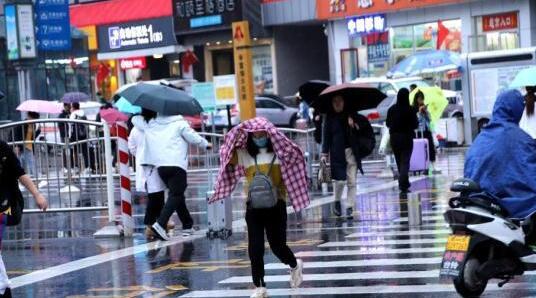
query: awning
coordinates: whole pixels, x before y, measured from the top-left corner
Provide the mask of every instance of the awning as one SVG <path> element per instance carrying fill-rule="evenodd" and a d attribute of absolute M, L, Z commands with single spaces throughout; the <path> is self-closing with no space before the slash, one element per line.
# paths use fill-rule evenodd
<path fill-rule="evenodd" d="M 179 53 L 187 50 L 182 46 L 167 46 L 165 47 L 153 48 L 127 51 L 123 51 L 102 53 L 97 53 L 97 60 L 105 60 L 122 59 L 136 57 L 144 57 L 148 56 L 169 54 L 174 53 Z"/>
<path fill-rule="evenodd" d="M 173 16 L 172 0 L 111 0 L 107 1 L 86 4 L 70 5 L 70 21 L 72 26 L 81 27 L 93 25 L 94 26 L 140 20 L 151 18 L 156 18 L 160 17 Z"/>

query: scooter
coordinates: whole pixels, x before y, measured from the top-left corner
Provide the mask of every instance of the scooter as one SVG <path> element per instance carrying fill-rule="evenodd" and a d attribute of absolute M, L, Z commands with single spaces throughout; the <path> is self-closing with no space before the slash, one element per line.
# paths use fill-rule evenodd
<path fill-rule="evenodd" d="M 478 184 L 468 179 L 458 179 L 451 185 L 451 191 L 460 194 L 449 200 L 450 209 L 444 213 L 444 217 L 453 232 L 448 238 L 440 270 L 440 276 L 452 278 L 457 292 L 464 297 L 477 297 L 483 293 L 490 279 L 501 279 L 497 286 L 501 287 L 508 282 L 515 276 L 522 275 L 525 270 L 536 270 L 536 254 L 526 245 L 526 239 L 531 227 L 530 223 L 508 219 L 508 212 L 498 204 L 499 199 L 482 191 Z"/>

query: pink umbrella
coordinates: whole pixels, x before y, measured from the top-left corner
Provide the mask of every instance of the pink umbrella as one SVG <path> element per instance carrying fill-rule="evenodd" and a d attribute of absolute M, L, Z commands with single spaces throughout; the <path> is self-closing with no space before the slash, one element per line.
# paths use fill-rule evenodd
<path fill-rule="evenodd" d="M 111 108 L 109 109 L 102 109 L 100 112 L 101 119 L 102 119 L 111 124 L 113 124 L 117 122 L 127 122 L 129 117 L 115 109 Z"/>
<path fill-rule="evenodd" d="M 62 104 L 55 102 L 48 101 L 44 100 L 26 100 L 17 107 L 17 111 L 28 112 L 33 112 L 49 114 L 57 114 L 61 113 L 63 109 Z"/>

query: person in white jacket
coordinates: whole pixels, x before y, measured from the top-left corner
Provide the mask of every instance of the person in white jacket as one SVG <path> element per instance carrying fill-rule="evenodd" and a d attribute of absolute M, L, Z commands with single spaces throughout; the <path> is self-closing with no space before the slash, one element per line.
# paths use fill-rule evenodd
<path fill-rule="evenodd" d="M 181 116 L 163 116 L 159 115 L 154 118 L 154 112 L 143 109 L 142 115 L 149 115 L 149 117 L 136 116 L 132 118 L 132 122 L 135 127 L 145 133 L 144 142 L 144 152 L 141 154 L 139 162 L 143 165 L 151 165 L 157 168 L 159 176 L 169 190 L 169 196 L 157 221 L 151 227 L 157 238 L 164 240 L 170 240 L 164 228 L 172 214 L 176 211 L 183 227 L 183 237 L 189 237 L 193 232 L 193 221 L 187 208 L 184 195 L 187 185 L 188 153 L 189 143 L 203 148 L 210 149 L 212 145 L 191 128 L 187 121 Z"/>
<path fill-rule="evenodd" d="M 523 115 L 519 124 L 521 129 L 528 133 L 533 139 L 536 139 L 536 117 L 535 112 L 536 90 L 536 85 L 531 87 L 526 87 L 527 95 L 526 93 L 525 99 L 526 107 L 524 111 Z"/>
<path fill-rule="evenodd" d="M 138 192 L 147 193 L 148 202 L 147 203 L 144 219 L 144 223 L 146 226 L 145 234 L 149 239 L 155 237 L 151 227 L 156 221 L 165 203 L 165 186 L 159 175 L 157 170 L 154 166 L 144 165 L 140 162 L 141 157 L 144 153 L 144 143 L 145 133 L 134 127 L 131 131 L 128 140 L 129 152 L 136 157 L 136 189 Z M 167 228 L 169 229 L 172 225 L 168 223 Z"/>

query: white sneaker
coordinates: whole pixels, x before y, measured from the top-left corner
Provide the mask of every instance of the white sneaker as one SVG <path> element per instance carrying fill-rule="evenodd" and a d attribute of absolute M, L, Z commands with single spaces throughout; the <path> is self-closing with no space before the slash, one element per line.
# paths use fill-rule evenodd
<path fill-rule="evenodd" d="M 303 281 L 303 262 L 301 259 L 297 259 L 297 265 L 296 267 L 291 269 L 290 284 L 291 288 L 298 288 L 301 284 Z"/>
<path fill-rule="evenodd" d="M 256 288 L 252 295 L 249 297 L 254 298 L 263 298 L 268 297 L 267 290 L 265 287 L 259 287 L 257 288 Z"/>
<path fill-rule="evenodd" d="M 191 229 L 183 229 L 182 232 L 182 237 L 189 237 L 189 236 L 193 235 L 194 231 L 193 228 L 189 228 Z"/>
<path fill-rule="evenodd" d="M 165 229 L 163 228 L 157 222 L 151 226 L 152 231 L 155 233 L 156 238 L 157 238 L 164 241 L 169 241 L 170 239 L 167 234 Z"/>

